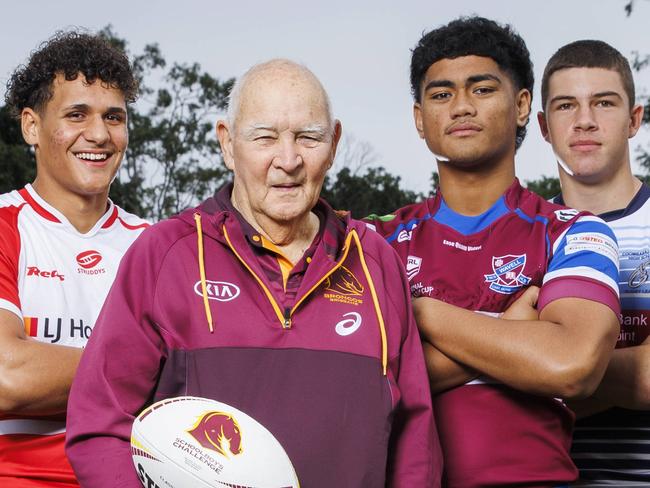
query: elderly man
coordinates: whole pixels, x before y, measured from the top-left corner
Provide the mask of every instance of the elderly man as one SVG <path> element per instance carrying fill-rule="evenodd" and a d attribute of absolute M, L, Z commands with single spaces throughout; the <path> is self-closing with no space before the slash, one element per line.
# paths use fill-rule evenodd
<path fill-rule="evenodd" d="M 238 81 L 231 94 L 228 120 L 216 125 L 226 165 L 234 172 L 234 181 L 196 209 L 189 210 L 145 232 L 125 260 L 85 354 L 71 393 L 67 452 L 83 487 L 139 487 L 128 449 L 132 418 L 154 400 L 181 395 L 208 397 L 238 408 L 264 425 L 284 447 L 303 487 L 439 487 L 440 455 L 434 428 L 422 351 L 410 309 L 408 286 L 397 255 L 373 232 L 360 223 L 338 215 L 318 197 L 327 169 L 331 166 L 341 131 L 340 123 L 331 117 L 328 98 L 319 81 L 305 68 L 285 60 L 275 60 L 253 67 Z"/>

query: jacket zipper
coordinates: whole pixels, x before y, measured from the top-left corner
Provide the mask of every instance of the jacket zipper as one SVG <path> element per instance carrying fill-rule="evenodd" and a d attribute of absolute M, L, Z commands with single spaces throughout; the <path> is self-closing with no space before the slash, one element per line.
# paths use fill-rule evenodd
<path fill-rule="evenodd" d="M 347 257 L 350 247 L 352 236 L 352 232 L 356 232 L 353 228 L 346 237 L 343 249 L 344 253 L 340 260 L 311 287 L 296 303 L 292 308 L 286 308 L 283 314 L 273 295 L 264 283 L 243 258 L 235 249 L 230 240 L 224 224 L 222 228 L 226 240 L 231 250 L 262 288 L 271 304 L 281 324 L 283 329 L 287 330 L 291 329 L 292 316 L 298 307 L 318 286 L 343 264 Z"/>

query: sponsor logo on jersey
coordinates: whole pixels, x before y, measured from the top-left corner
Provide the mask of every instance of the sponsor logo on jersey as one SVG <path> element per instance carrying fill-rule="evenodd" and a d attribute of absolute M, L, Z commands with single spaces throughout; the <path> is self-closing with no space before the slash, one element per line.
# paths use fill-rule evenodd
<path fill-rule="evenodd" d="M 101 254 L 97 251 L 93 250 L 89 250 L 78 254 L 76 257 L 76 260 L 79 265 L 80 266 L 85 269 L 89 269 L 93 268 L 98 265 L 102 258 Z"/>
<path fill-rule="evenodd" d="M 350 312 L 343 315 L 343 317 L 352 317 L 340 321 L 336 324 L 335 329 L 336 333 L 341 336 L 347 336 L 352 334 L 358 330 L 362 322 L 362 318 L 360 314 L 355 312 Z"/>
<path fill-rule="evenodd" d="M 407 256 L 406 269 L 407 277 L 409 281 L 418 274 L 421 268 L 422 258 L 412 255 Z"/>
<path fill-rule="evenodd" d="M 44 342 L 57 343 L 63 339 L 64 344 L 70 341 L 68 339 L 88 339 L 92 331 L 92 327 L 84 323 L 83 319 L 66 318 L 56 317 L 26 317 L 23 318 L 25 331 L 28 336 L 38 338 Z"/>
<path fill-rule="evenodd" d="M 240 293 L 240 289 L 237 285 L 227 282 L 206 280 L 206 292 L 209 299 L 225 302 L 230 301 L 238 297 Z M 194 286 L 194 291 L 198 296 L 203 297 L 201 281 L 199 279 Z"/>
<path fill-rule="evenodd" d="M 574 218 L 577 214 L 578 216 L 579 211 L 575 209 L 561 209 L 554 212 L 556 216 L 557 220 L 558 220 L 562 222 L 567 222 Z"/>
<path fill-rule="evenodd" d="M 35 266 L 27 266 L 27 276 L 36 276 L 41 278 L 54 279 L 58 279 L 61 281 L 65 281 L 64 275 L 60 274 L 57 270 L 53 270 L 49 271 L 41 270 Z"/>
<path fill-rule="evenodd" d="M 397 242 L 401 242 L 410 241 L 412 237 L 412 229 L 410 232 L 404 229 L 399 232 L 399 233 L 397 237 Z"/>
<path fill-rule="evenodd" d="M 628 286 L 633 289 L 638 288 L 647 282 L 649 276 L 648 271 L 648 267 L 650 267 L 650 260 L 645 260 L 638 265 L 630 275 L 628 281 Z"/>
<path fill-rule="evenodd" d="M 96 250 L 89 250 L 79 253 L 76 257 L 76 261 L 79 266 L 77 269 L 78 274 L 89 275 L 97 275 L 106 273 L 106 269 L 103 267 L 97 267 L 104 257 Z"/>
<path fill-rule="evenodd" d="M 349 304 L 357 306 L 363 303 L 363 299 L 357 298 L 362 296 L 364 291 L 364 287 L 350 270 L 344 266 L 340 266 L 337 270 L 324 281 L 324 297 L 328 299 L 332 302 Z"/>
<path fill-rule="evenodd" d="M 482 249 L 482 245 L 474 246 L 470 246 L 462 244 L 459 242 L 455 241 L 451 241 L 443 239 L 443 245 L 444 245 L 455 248 L 460 250 L 469 252 L 474 251 L 478 251 Z"/>
<path fill-rule="evenodd" d="M 526 263 L 526 254 L 518 255 L 512 255 L 492 256 L 492 267 L 493 273 L 484 275 L 486 283 L 490 283 L 489 288 L 497 293 L 506 294 L 512 294 L 531 282 L 531 278 L 522 274 Z"/>
<path fill-rule="evenodd" d="M 187 431 L 202 447 L 213 450 L 227 458 L 232 454 L 236 456 L 242 453 L 242 436 L 240 427 L 236 419 L 231 415 L 227 413 L 218 411 L 209 411 L 202 415 L 190 430 Z"/>
<path fill-rule="evenodd" d="M 597 253 L 609 259 L 614 263 L 618 263 L 618 249 L 615 241 L 608 236 L 604 234 L 596 232 L 580 232 L 582 233 L 571 234 L 566 236 L 567 243 L 564 251 L 566 255 L 570 255 L 576 253 L 584 251 Z"/>

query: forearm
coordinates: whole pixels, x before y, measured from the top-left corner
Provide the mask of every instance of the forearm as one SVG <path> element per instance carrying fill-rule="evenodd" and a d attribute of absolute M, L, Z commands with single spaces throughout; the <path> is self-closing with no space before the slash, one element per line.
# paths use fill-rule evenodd
<path fill-rule="evenodd" d="M 9 321 L 0 322 L 0 402 L 0 411 L 8 413 L 39 414 L 51 414 L 65 411 L 70 387 L 80 359 L 82 350 L 78 348 L 43 343 L 20 334 L 21 323 L 13 314 Z M 8 312 L 0 311 L 0 317 L 6 319 Z"/>
<path fill-rule="evenodd" d="M 477 377 L 478 373 L 474 370 L 449 358 L 429 343 L 424 341 L 423 346 L 426 364 L 429 376 L 429 380 L 432 396 L 446 390 L 462 385 Z"/>
<path fill-rule="evenodd" d="M 610 402 L 614 406 L 638 410 L 650 409 L 650 344 L 642 344 L 642 345 L 619 349 L 615 350 L 610 361 L 602 381 L 594 394 L 597 399 Z"/>
<path fill-rule="evenodd" d="M 504 320 L 472 312 L 431 299 L 418 303 L 416 307 L 416 319 L 421 331 L 429 341 L 444 354 L 457 361 L 522 391 L 549 396 L 572 397 L 590 394 L 601 379 L 616 339 L 616 317 L 610 309 L 599 304 L 587 305 L 585 300 L 567 298 L 553 302 L 546 307 L 538 321 L 522 320 Z M 567 306 L 559 306 L 560 301 L 570 304 L 571 315 L 567 317 Z M 609 314 L 603 322 L 603 314 Z"/>

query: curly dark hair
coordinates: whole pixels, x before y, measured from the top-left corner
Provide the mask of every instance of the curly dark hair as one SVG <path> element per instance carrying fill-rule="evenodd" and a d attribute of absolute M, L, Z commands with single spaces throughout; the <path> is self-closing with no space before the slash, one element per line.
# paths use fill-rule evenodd
<path fill-rule="evenodd" d="M 5 102 L 13 115 L 19 117 L 24 108 L 29 107 L 40 112 L 52 97 L 52 83 L 57 74 L 63 74 L 68 81 L 75 80 L 80 72 L 90 84 L 98 79 L 123 92 L 127 104 L 136 101 L 138 90 L 138 84 L 125 53 L 112 45 L 105 39 L 99 36 L 74 30 L 58 32 L 31 54 L 27 64 L 19 66 L 14 72 L 7 83 Z"/>
<path fill-rule="evenodd" d="M 492 20 L 476 16 L 459 18 L 424 35 L 412 51 L 410 72 L 411 90 L 416 103 L 421 103 L 421 85 L 427 71 L 431 65 L 440 60 L 472 55 L 492 58 L 500 68 L 510 76 L 517 90 L 525 88 L 530 92 L 532 97 L 534 82 L 533 66 L 529 52 L 522 38 L 508 25 L 501 25 Z M 517 128 L 515 146 L 518 150 L 525 137 L 526 126 Z"/>

